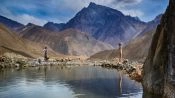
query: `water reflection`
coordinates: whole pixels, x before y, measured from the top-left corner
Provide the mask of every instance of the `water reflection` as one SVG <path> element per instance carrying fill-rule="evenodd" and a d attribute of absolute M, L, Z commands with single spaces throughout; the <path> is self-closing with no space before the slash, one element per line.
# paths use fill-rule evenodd
<path fill-rule="evenodd" d="M 119 86 L 118 86 L 120 90 L 119 89 L 120 93 L 119 94 L 121 97 L 122 93 L 122 76 L 120 71 L 119 74 L 120 75 L 119 82 Z"/>
<path fill-rule="evenodd" d="M 0 94 L 1 98 L 11 98 L 13 95 L 13 98 L 77 98 L 110 98 L 127 97 L 129 96 L 135 98 L 141 98 L 142 96 L 142 89 L 141 84 L 131 80 L 127 77 L 121 73 L 117 72 L 116 70 L 112 70 L 106 69 L 100 67 L 88 66 L 70 67 L 72 66 L 62 67 L 56 67 L 44 66 L 42 67 L 38 67 L 19 70 L 13 70 L 15 69 L 8 70 L 4 70 L 0 71 Z"/>

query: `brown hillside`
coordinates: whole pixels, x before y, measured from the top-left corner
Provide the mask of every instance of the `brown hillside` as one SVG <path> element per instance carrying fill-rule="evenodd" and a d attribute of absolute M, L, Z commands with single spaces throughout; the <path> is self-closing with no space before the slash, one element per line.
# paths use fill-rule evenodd
<path fill-rule="evenodd" d="M 151 42 L 152 37 L 155 31 L 155 30 L 148 32 L 143 35 L 144 36 L 139 36 L 135 39 L 133 40 L 124 47 L 123 48 L 123 57 L 131 60 L 136 60 L 142 62 L 144 61 L 147 55 Z M 114 49 L 114 50 L 103 51 L 96 54 L 90 57 L 90 59 L 112 59 L 118 57 L 119 57 L 119 53 L 118 49 Z"/>
<path fill-rule="evenodd" d="M 46 44 L 52 48 L 55 51 L 63 54 L 66 55 L 81 56 L 79 55 L 89 56 L 93 54 L 103 50 L 107 50 L 112 49 L 112 46 L 108 44 L 106 44 L 102 42 L 98 41 L 92 37 L 87 35 L 84 33 L 77 30 L 71 29 L 67 29 L 63 31 L 55 33 L 45 29 L 39 26 L 32 25 L 28 25 L 24 28 L 23 29 L 21 33 L 20 32 L 21 37 L 29 40 L 32 41 L 39 43 Z"/>
<path fill-rule="evenodd" d="M 3 54 L 8 52 L 18 54 L 26 57 L 35 58 L 42 56 L 42 50 L 44 46 L 43 44 L 39 44 L 26 40 L 21 38 L 16 35 L 15 34 L 15 33 L 11 31 L 6 27 L 2 24 L 0 24 L 0 36 L 1 34 L 0 39 L 0 55 L 4 55 Z M 55 56 L 60 55 L 49 48 L 49 52 L 51 56 Z"/>

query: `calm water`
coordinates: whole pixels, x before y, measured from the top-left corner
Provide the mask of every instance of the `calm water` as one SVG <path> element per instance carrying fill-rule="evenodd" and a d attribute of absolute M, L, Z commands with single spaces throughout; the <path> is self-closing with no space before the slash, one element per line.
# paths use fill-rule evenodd
<path fill-rule="evenodd" d="M 82 67 L 78 66 L 76 67 L 45 67 L 31 68 L 19 70 L 12 69 L 4 70 L 0 71 L 0 98 L 142 98 L 142 88 L 141 84 L 129 79 L 129 78 L 124 75 L 123 75 L 115 70 L 100 68 L 102 67 L 88 66 L 84 66 Z"/>

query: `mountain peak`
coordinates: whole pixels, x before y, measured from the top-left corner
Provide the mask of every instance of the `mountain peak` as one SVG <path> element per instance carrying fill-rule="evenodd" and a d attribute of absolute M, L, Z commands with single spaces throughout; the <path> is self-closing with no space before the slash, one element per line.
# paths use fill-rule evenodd
<path fill-rule="evenodd" d="M 105 6 L 96 4 L 92 2 L 91 2 L 87 8 L 84 8 L 76 14 L 74 18 L 73 18 L 67 23 L 66 24 L 62 30 L 64 30 L 68 28 L 73 28 L 81 31 L 86 33 L 87 34 L 92 36 L 98 40 L 100 40 L 110 44 L 116 46 L 116 43 L 121 42 L 123 42 L 131 39 L 136 35 L 141 32 L 145 25 L 145 23 L 141 21 L 137 18 L 136 19 L 130 16 L 130 17 L 125 16 L 123 13 L 115 9 Z M 125 34 L 126 30 L 131 31 L 127 33 L 129 34 Z M 121 34 L 123 36 L 117 36 Z M 134 30 L 132 29 L 130 28 L 134 28 Z M 118 42 L 115 41 L 117 40 Z M 120 26 L 121 25 L 123 26 Z"/>
<path fill-rule="evenodd" d="M 93 2 L 90 2 L 89 6 L 87 7 L 93 7 L 98 5 Z"/>
<path fill-rule="evenodd" d="M 161 18 L 163 14 L 162 13 L 158 15 L 157 14 L 156 18 Z"/>
<path fill-rule="evenodd" d="M 35 26 L 35 24 L 31 23 L 29 23 L 25 26 Z"/>
<path fill-rule="evenodd" d="M 161 18 L 162 18 L 163 14 L 158 14 L 160 15 L 157 15 L 153 21 L 155 21 L 156 23 L 156 21 L 160 22 Z"/>
<path fill-rule="evenodd" d="M 49 24 L 54 24 L 54 23 L 49 21 L 50 22 L 48 22 L 44 25 Z"/>
<path fill-rule="evenodd" d="M 47 29 L 51 31 L 58 32 L 59 31 L 64 27 L 65 23 L 59 23 L 50 22 L 46 23 L 43 27 L 46 29 Z"/>
<path fill-rule="evenodd" d="M 88 9 L 85 8 L 87 12 L 87 9 L 93 11 L 98 13 L 99 15 L 100 13 L 103 14 L 101 13 L 106 14 L 114 14 L 114 13 L 120 16 L 124 16 L 124 14 L 120 11 L 116 9 L 111 8 L 106 6 L 97 4 L 93 2 L 90 2 L 89 6 L 86 8 Z M 84 11 L 83 9 L 82 11 Z M 80 12 L 81 12 L 81 11 L 80 10 Z"/>
<path fill-rule="evenodd" d="M 93 8 L 91 9 L 102 8 L 109 8 L 109 7 L 97 4 L 93 2 L 90 2 L 88 7 L 86 8 Z M 112 9 L 111 7 L 110 9 Z"/>
<path fill-rule="evenodd" d="M 136 19 L 135 20 L 141 21 L 139 17 L 137 16 L 132 18 Z"/>

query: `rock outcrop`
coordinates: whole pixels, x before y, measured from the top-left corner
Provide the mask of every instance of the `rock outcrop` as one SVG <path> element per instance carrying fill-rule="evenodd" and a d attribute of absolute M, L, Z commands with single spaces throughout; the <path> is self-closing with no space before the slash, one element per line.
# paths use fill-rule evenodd
<path fill-rule="evenodd" d="M 155 35 L 153 37 L 152 43 L 149 51 L 148 56 L 145 62 L 143 69 L 143 85 L 144 91 L 150 93 L 160 95 L 159 98 L 161 97 L 170 98 L 175 98 L 175 55 L 175 0 L 170 0 L 169 3 L 169 5 L 165 13 L 162 18 L 160 25 L 158 25 Z M 148 97 L 151 98 L 151 96 Z M 146 97 L 148 96 L 143 96 Z"/>

